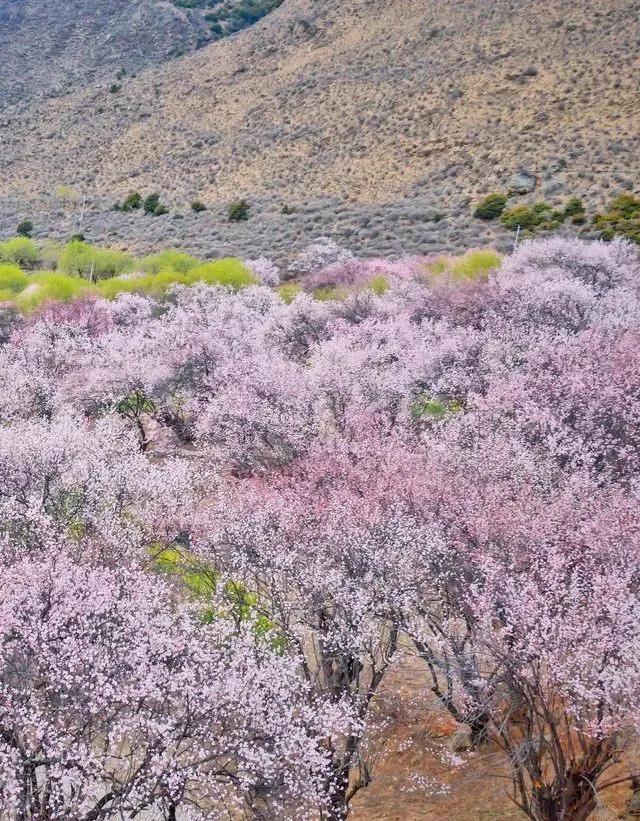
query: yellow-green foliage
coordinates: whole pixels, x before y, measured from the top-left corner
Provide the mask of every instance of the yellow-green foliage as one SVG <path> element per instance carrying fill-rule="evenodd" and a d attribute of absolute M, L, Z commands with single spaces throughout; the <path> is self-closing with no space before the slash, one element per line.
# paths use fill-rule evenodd
<path fill-rule="evenodd" d="M 339 286 L 322 286 L 314 290 L 313 295 L 314 299 L 322 302 L 329 301 L 339 301 L 343 300 L 348 296 L 349 292 L 347 288 Z"/>
<path fill-rule="evenodd" d="M 140 267 L 145 273 L 154 274 L 169 271 L 180 273 L 186 273 L 201 265 L 201 262 L 196 258 L 188 254 L 172 249 L 171 248 L 154 255 L 148 256 L 141 261 Z"/>
<path fill-rule="evenodd" d="M 459 257 L 441 256 L 427 266 L 428 274 L 439 276 L 448 276 L 458 279 L 465 279 L 486 278 L 491 271 L 496 269 L 500 265 L 502 258 L 498 252 L 492 249 L 478 249 L 469 251 Z"/>
<path fill-rule="evenodd" d="M 39 261 L 39 250 L 35 241 L 26 237 L 15 237 L 0 243 L 0 262 L 14 263 L 26 267 L 34 266 Z"/>
<path fill-rule="evenodd" d="M 125 292 L 131 292 L 158 297 L 163 296 L 171 286 L 176 284 L 191 285 L 200 282 L 213 285 L 218 284 L 237 290 L 257 282 L 257 280 L 238 259 L 228 258 L 205 264 L 182 273 L 170 270 L 154 274 L 145 274 L 111 278 L 99 282 L 96 286 L 98 293 L 110 300 Z"/>
<path fill-rule="evenodd" d="M 158 273 L 125 274 L 102 279 L 93 283 L 77 273 L 42 271 L 27 274 L 16 265 L 0 264 L 0 302 L 13 301 L 21 311 L 29 312 L 50 301 L 66 301 L 92 293 L 112 300 L 124 292 L 161 297 L 175 284 L 193 285 L 197 282 L 223 285 L 236 290 L 258 282 L 255 278 L 239 260 L 230 258 L 200 265 L 182 273 L 175 270 L 165 270 Z M 80 242 L 72 242 L 60 251 L 61 268 L 84 267 L 88 258 L 100 261 L 99 250 Z M 121 262 L 127 267 L 133 262 L 133 258 L 114 252 L 105 252 L 111 265 L 116 255 L 129 258 Z M 105 270 L 103 265 L 98 271 Z"/>
<path fill-rule="evenodd" d="M 469 251 L 455 261 L 451 270 L 454 277 L 469 278 L 484 277 L 499 266 L 501 262 L 501 255 L 496 251 L 492 249 L 482 249 Z"/>
<path fill-rule="evenodd" d="M 97 283 L 96 290 L 102 296 L 108 299 L 114 299 L 124 293 L 136 293 L 150 296 L 159 297 L 166 293 L 170 286 L 182 281 L 182 276 L 171 271 L 153 275 L 146 274 L 117 277 L 102 280 Z"/>
<path fill-rule="evenodd" d="M 463 410 L 462 404 L 458 401 L 454 399 L 451 400 L 435 398 L 428 394 L 421 394 L 413 403 L 410 410 L 413 418 L 417 420 L 427 420 L 435 422 L 444 421 Z"/>
<path fill-rule="evenodd" d="M 277 293 L 285 304 L 291 304 L 297 295 L 302 292 L 302 287 L 296 283 L 281 284 L 277 289 Z"/>
<path fill-rule="evenodd" d="M 154 570 L 172 576 L 183 585 L 192 597 L 203 604 L 202 618 L 206 623 L 210 623 L 220 616 L 231 618 L 238 622 L 250 622 L 257 637 L 266 639 L 272 650 L 282 652 L 286 646 L 286 639 L 276 631 L 274 623 L 260 611 L 260 602 L 257 596 L 249 591 L 244 584 L 230 580 L 226 581 L 220 590 L 218 588 L 219 576 L 215 571 L 193 560 L 188 553 L 175 546 L 166 546 L 157 543 L 152 549 Z M 217 592 L 221 595 L 214 608 L 211 601 Z"/>
<path fill-rule="evenodd" d="M 87 278 L 92 275 L 96 279 L 103 279 L 132 271 L 134 267 L 134 258 L 125 252 L 109 249 L 101 249 L 79 240 L 72 240 L 64 246 L 58 260 L 58 268 L 63 272 Z"/>
<path fill-rule="evenodd" d="M 203 264 L 191 270 L 185 275 L 188 279 L 187 284 L 191 284 L 202 281 L 208 284 L 217 284 L 229 287 L 235 290 L 257 283 L 257 279 L 240 260 L 232 258 L 226 258 Z"/>
<path fill-rule="evenodd" d="M 640 245 L 640 199 L 630 194 L 622 194 L 613 199 L 609 204 L 607 210 L 604 214 L 598 214 L 594 216 L 593 223 L 594 228 L 600 232 L 601 238 L 608 241 L 617 236 L 622 236 Z"/>
<path fill-rule="evenodd" d="M 154 566 L 157 571 L 178 577 L 185 586 L 191 595 L 198 599 L 209 600 L 215 592 L 217 581 L 215 574 L 202 567 L 193 563 L 188 556 L 175 547 L 164 547 L 157 545 L 158 551 L 154 559 Z"/>
<path fill-rule="evenodd" d="M 388 280 L 382 275 L 377 275 L 368 282 L 366 287 L 371 290 L 376 294 L 380 296 L 384 294 L 388 290 L 389 286 Z"/>
<path fill-rule="evenodd" d="M 34 310 L 46 302 L 55 301 L 69 302 L 73 299 L 88 293 L 92 290 L 88 283 L 80 278 L 59 273 L 47 272 L 38 272 L 28 276 L 28 285 L 16 295 L 15 300 L 17 307 L 24 312 L 28 312 Z"/>
<path fill-rule="evenodd" d="M 0 264 L 0 291 L 7 292 L 12 296 L 24 289 L 29 284 L 29 276 L 21 270 L 19 266 L 7 264 Z"/>

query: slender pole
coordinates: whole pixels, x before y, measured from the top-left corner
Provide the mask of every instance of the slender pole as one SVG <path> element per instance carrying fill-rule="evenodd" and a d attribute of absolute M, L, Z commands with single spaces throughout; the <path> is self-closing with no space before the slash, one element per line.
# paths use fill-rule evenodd
<path fill-rule="evenodd" d="M 517 227 L 516 234 L 514 242 L 513 251 L 517 250 L 519 239 L 521 227 L 519 224 Z"/>
<path fill-rule="evenodd" d="M 79 233 L 82 226 L 82 225 L 84 217 L 86 202 L 86 196 L 83 196 L 81 211 L 78 222 L 78 231 Z"/>

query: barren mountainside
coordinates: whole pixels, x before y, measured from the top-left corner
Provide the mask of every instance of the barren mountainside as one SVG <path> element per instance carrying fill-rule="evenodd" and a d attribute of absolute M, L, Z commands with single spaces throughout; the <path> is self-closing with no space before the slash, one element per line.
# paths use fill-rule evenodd
<path fill-rule="evenodd" d="M 197 196 L 215 212 L 231 199 L 243 195 L 254 202 L 254 217 L 281 210 L 283 203 L 305 214 L 310 202 L 323 203 L 320 216 L 264 228 L 273 247 L 273 230 L 286 238 L 287 225 L 295 224 L 295 235 L 342 229 L 340 209 L 356 213 L 344 233 L 367 244 L 372 221 L 383 234 L 389 223 L 410 251 L 424 235 L 436 234 L 435 244 L 452 244 L 493 239 L 485 225 L 467 229 L 471 202 L 485 192 L 505 189 L 512 173 L 523 168 L 537 180 L 532 197 L 558 201 L 577 194 L 595 208 L 620 190 L 636 190 L 640 179 L 640 97 L 637 80 L 640 64 L 639 0 L 590 0 L 582 5 L 565 0 L 347 0 L 284 0 L 283 4 L 253 26 L 184 57 L 148 68 L 135 78 L 123 77 L 115 94 L 101 81 L 62 97 L 7 108 L 0 122 L 5 178 L 3 231 L 25 201 L 34 209 L 51 209 L 51 191 L 64 182 L 87 196 L 96 214 L 94 233 L 130 242 L 141 235 L 124 216 L 104 216 L 112 203 L 131 189 L 161 192 L 170 205 L 183 210 Z M 177 231 L 168 218 L 145 224 L 143 233 L 150 240 L 195 235 L 190 213 Z M 172 8 L 175 26 L 185 25 L 190 13 Z"/>
<path fill-rule="evenodd" d="M 3 55 L 0 64 L 0 104 L 36 96 L 62 94 L 77 86 L 85 86 L 98 78 L 114 82 L 119 70 L 135 71 L 147 65 L 160 62 L 177 53 L 194 49 L 198 43 L 206 41 L 207 27 L 197 15 L 160 0 L 115 0 L 92 2 L 88 0 L 69 0 L 50 2 L 43 0 L 0 0 L 0 37 L 3 44 Z"/>
<path fill-rule="evenodd" d="M 230 32 L 248 25 L 281 1 L 275 0 L 0 0 L 0 40 L 3 50 L 0 66 L 0 105 L 35 96 L 56 96 L 98 80 L 116 82 L 129 73 L 192 51 Z"/>

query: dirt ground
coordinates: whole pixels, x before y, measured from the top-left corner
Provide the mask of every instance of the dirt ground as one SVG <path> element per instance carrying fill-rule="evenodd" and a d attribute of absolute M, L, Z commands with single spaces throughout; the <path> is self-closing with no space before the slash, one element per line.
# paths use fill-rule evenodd
<path fill-rule="evenodd" d="M 380 710 L 389 717 L 390 727 L 377 738 L 376 748 L 383 745 L 375 760 L 372 785 L 356 794 L 353 804 L 353 821 L 501 821 L 526 817 L 510 800 L 507 793 L 509 785 L 504 756 L 493 748 L 467 756 L 468 764 L 462 767 L 452 766 L 447 759 L 450 754 L 451 737 L 458 727 L 435 702 L 428 689 L 428 682 L 422 662 L 411 655 L 405 655 L 388 677 L 380 695 Z M 631 794 L 629 787 L 621 786 L 607 791 L 600 806 L 591 817 L 595 821 L 633 817 L 624 811 Z"/>

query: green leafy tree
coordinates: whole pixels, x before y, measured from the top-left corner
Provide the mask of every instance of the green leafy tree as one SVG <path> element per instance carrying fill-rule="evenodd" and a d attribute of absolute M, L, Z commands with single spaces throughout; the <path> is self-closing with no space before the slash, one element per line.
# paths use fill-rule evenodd
<path fill-rule="evenodd" d="M 0 244 L 0 262 L 14 263 L 23 267 L 32 268 L 37 264 L 40 258 L 39 248 L 31 238 L 24 236 L 17 236 Z"/>

